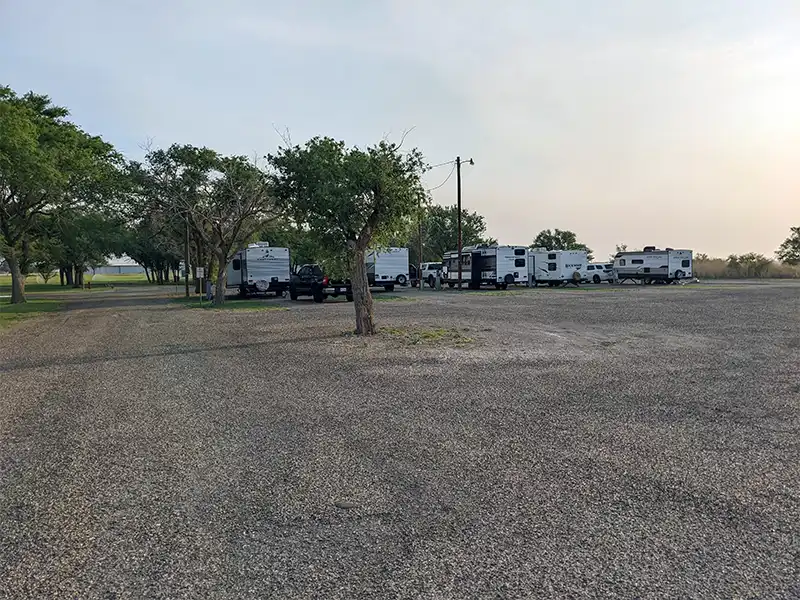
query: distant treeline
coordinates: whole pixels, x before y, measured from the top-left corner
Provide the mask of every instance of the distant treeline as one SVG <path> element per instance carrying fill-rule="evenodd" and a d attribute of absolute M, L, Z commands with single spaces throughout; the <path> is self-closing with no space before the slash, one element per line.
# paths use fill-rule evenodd
<path fill-rule="evenodd" d="M 740 255 L 731 255 L 726 258 L 716 258 L 710 257 L 706 254 L 696 254 L 694 260 L 694 275 L 701 279 L 754 278 L 800 278 L 800 266 L 795 266 L 771 259 L 764 255 L 755 253 L 748 253 Z"/>

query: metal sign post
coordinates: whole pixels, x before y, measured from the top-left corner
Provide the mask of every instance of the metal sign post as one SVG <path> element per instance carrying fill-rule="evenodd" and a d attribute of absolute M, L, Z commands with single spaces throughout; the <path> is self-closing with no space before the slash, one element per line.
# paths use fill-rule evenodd
<path fill-rule="evenodd" d="M 196 277 L 199 281 L 200 285 L 199 286 L 200 306 L 202 307 L 203 291 L 204 267 L 196 267 Z"/>

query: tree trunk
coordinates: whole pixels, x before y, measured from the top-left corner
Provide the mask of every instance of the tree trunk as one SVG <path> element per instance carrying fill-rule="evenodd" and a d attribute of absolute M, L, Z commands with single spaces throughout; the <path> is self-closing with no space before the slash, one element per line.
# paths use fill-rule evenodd
<path fill-rule="evenodd" d="M 25 293 L 25 275 L 21 272 L 19 260 L 13 249 L 6 257 L 7 263 L 11 273 L 12 282 L 11 299 L 11 304 L 17 304 L 26 302 Z"/>
<path fill-rule="evenodd" d="M 356 334 L 363 335 L 373 335 L 375 331 L 373 312 L 373 301 L 369 287 L 365 257 L 365 250 L 352 243 L 350 252 L 351 268 L 351 280 L 356 319 Z"/>
<path fill-rule="evenodd" d="M 149 268 L 146 266 L 143 267 L 148 283 L 152 283 Z"/>
<path fill-rule="evenodd" d="M 225 303 L 225 292 L 227 276 L 226 262 L 226 258 L 224 255 L 220 255 L 217 260 L 218 266 L 214 295 L 213 300 L 215 306 L 219 306 Z M 210 270 L 207 276 L 211 276 Z"/>
<path fill-rule="evenodd" d="M 63 267 L 60 267 L 59 269 L 60 285 L 63 287 L 65 284 L 65 272 Z"/>
<path fill-rule="evenodd" d="M 66 285 L 71 286 L 75 285 L 74 284 L 73 271 L 71 266 L 68 266 L 64 268 L 65 279 L 66 281 Z"/>

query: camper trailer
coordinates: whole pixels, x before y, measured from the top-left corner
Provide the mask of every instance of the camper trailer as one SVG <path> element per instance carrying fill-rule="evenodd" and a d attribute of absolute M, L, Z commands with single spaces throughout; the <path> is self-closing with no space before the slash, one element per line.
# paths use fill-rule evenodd
<path fill-rule="evenodd" d="M 290 268 L 290 254 L 288 248 L 270 247 L 267 242 L 257 242 L 238 252 L 227 266 L 227 276 L 226 289 L 231 290 L 236 289 L 241 296 L 245 297 L 249 295 L 272 293 L 280 296 L 289 286 L 291 277 Z"/>
<path fill-rule="evenodd" d="M 627 281 L 640 281 L 645 284 L 654 283 L 672 283 L 684 279 L 692 278 L 693 255 L 692 250 L 667 248 L 662 250 L 658 249 L 654 246 L 647 246 L 642 251 L 630 252 L 620 252 L 615 255 L 613 271 L 615 282 L 620 283 Z"/>
<path fill-rule="evenodd" d="M 371 286 L 382 286 L 388 291 L 393 291 L 395 284 L 403 286 L 409 284 L 409 269 L 408 248 L 387 248 L 379 251 L 375 250 L 369 251 L 366 256 L 366 260 L 368 281 Z"/>
<path fill-rule="evenodd" d="M 482 285 L 493 285 L 499 289 L 506 289 L 509 284 L 520 284 L 527 285 L 528 281 L 527 250 L 524 246 L 500 246 L 478 245 L 463 248 L 460 260 L 462 270 L 461 283 L 467 283 L 470 289 L 478 289 Z M 449 287 L 455 287 L 458 283 L 459 256 L 457 250 L 445 254 L 443 258 L 443 268 L 446 272 L 445 280 Z"/>
<path fill-rule="evenodd" d="M 574 250 L 548 250 L 544 248 L 535 248 L 528 251 L 528 259 L 529 277 L 532 284 L 546 284 L 552 287 L 573 283 L 577 285 L 583 279 L 588 263 L 586 251 Z"/>

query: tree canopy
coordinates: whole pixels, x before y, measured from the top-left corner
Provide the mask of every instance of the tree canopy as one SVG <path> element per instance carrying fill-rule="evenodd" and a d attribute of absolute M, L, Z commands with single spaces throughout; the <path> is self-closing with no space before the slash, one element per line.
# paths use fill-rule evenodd
<path fill-rule="evenodd" d="M 333 264 L 346 265 L 352 282 L 356 317 L 356 333 L 371 334 L 375 331 L 372 307 L 372 299 L 367 282 L 365 253 L 374 240 L 388 239 L 402 232 L 411 216 L 428 199 L 420 178 L 426 167 L 421 153 L 415 149 L 402 153 L 400 146 L 385 140 L 365 149 L 347 147 L 344 142 L 327 137 L 315 137 L 303 145 L 281 148 L 267 159 L 271 167 L 272 189 L 279 207 L 300 227 L 306 231 L 323 260 Z"/>
<path fill-rule="evenodd" d="M 573 231 L 556 229 L 554 230 L 547 229 L 540 232 L 533 241 L 530 246 L 532 248 L 544 248 L 548 250 L 582 250 L 587 252 L 587 257 L 589 261 L 594 259 L 592 250 L 585 244 L 578 242 L 576 234 Z"/>
<path fill-rule="evenodd" d="M 800 227 L 790 227 L 791 234 L 780 246 L 776 252 L 777 258 L 782 262 L 793 266 L 800 265 Z"/>

